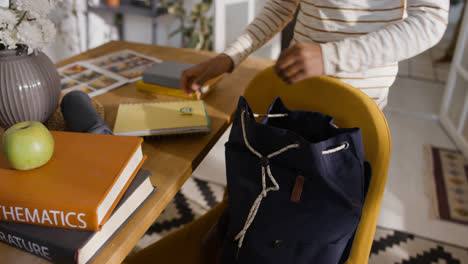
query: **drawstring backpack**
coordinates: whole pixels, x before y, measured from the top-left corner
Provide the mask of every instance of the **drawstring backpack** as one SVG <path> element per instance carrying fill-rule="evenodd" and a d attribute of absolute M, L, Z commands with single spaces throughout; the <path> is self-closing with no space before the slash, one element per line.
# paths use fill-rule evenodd
<path fill-rule="evenodd" d="M 362 209 L 370 178 L 370 164 L 365 160 L 361 132 L 359 128 L 337 128 L 333 123 L 333 118 L 317 112 L 287 110 L 280 98 L 276 98 L 261 123 L 257 122 L 245 98 L 241 97 L 226 148 L 227 189 L 229 200 L 228 208 L 218 222 L 218 230 L 222 236 L 221 251 L 221 263 L 294 264 L 344 263 L 348 257 L 354 235 L 360 220 Z"/>

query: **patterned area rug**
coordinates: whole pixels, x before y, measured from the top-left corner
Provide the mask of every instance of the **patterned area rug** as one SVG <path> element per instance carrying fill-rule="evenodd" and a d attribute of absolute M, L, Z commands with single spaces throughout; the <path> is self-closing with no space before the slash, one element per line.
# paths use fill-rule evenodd
<path fill-rule="evenodd" d="M 368 264 L 456 264 L 461 264 L 468 263 L 468 249 L 459 247 L 436 241 L 404 232 L 377 227 L 369 261 Z"/>
<path fill-rule="evenodd" d="M 224 186 L 219 185 L 200 180 L 193 177 L 190 177 L 161 214 L 151 227 L 147 230 L 146 234 L 142 237 L 133 250 L 132 253 L 136 252 L 155 242 L 166 235 L 178 229 L 184 225 L 196 219 L 206 213 L 211 208 L 222 200 L 224 193 Z"/>
<path fill-rule="evenodd" d="M 457 264 L 468 263 L 468 249 L 459 247 L 428 239 L 411 234 L 393 230 L 378 227 L 376 232 L 369 262 L 371 264 Z M 184 184 L 181 190 L 134 248 L 133 253 L 138 251 L 155 242 L 164 236 L 201 216 L 216 204 L 222 200 L 224 190 L 223 186 L 196 179 L 192 177 Z"/>
<path fill-rule="evenodd" d="M 441 219 L 468 225 L 468 163 L 462 154 L 458 151 L 435 147 L 429 145 L 425 147 L 428 164 L 428 170 L 426 179 L 427 193 L 433 202 L 433 214 Z"/>

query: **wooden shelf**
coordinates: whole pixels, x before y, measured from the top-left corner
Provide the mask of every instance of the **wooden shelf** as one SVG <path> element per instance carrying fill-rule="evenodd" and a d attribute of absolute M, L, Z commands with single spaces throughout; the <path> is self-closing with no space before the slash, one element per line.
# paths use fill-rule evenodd
<path fill-rule="evenodd" d="M 130 5 L 126 4 L 128 5 L 120 5 L 119 7 L 115 8 L 109 7 L 105 5 L 93 6 L 89 6 L 88 8 L 88 12 L 104 12 L 116 14 L 130 14 L 151 17 L 155 17 L 162 15 L 167 14 L 167 9 L 163 8 L 158 8 L 155 10 L 152 9 L 139 6 Z"/>

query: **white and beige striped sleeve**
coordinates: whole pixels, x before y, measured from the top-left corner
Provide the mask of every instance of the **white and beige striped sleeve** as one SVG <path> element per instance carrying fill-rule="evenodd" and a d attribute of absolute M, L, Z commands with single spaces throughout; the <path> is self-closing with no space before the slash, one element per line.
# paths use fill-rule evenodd
<path fill-rule="evenodd" d="M 386 26 L 378 30 L 356 38 L 348 38 L 343 40 L 321 44 L 322 49 L 325 75 L 333 75 L 339 72 L 361 72 L 371 68 L 386 65 L 412 57 L 428 49 L 437 43 L 442 37 L 447 26 L 448 18 L 449 0 L 407 0 L 407 4 L 406 8 L 408 16 L 404 19 Z"/>
<path fill-rule="evenodd" d="M 235 66 L 239 65 L 244 59 L 267 42 L 277 33 L 283 29 L 292 19 L 299 2 L 298 0 L 294 1 L 276 0 L 267 0 L 263 9 L 247 27 L 243 34 L 227 47 L 223 53 L 231 57 Z"/>

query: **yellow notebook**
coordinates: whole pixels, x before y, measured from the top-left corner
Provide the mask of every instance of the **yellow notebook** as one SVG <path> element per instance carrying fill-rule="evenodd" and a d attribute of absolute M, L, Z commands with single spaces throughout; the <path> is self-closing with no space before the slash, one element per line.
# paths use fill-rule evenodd
<path fill-rule="evenodd" d="M 140 136 L 179 134 L 210 132 L 210 123 L 209 118 L 206 112 L 205 103 L 201 100 L 183 100 L 185 101 L 165 102 L 156 102 L 133 104 L 120 104 L 118 110 L 113 133 L 117 135 Z"/>
<path fill-rule="evenodd" d="M 155 84 L 146 83 L 139 79 L 136 84 L 137 89 L 141 91 L 157 94 L 173 96 L 188 99 L 198 99 L 194 93 L 190 96 L 184 93 L 181 89 L 177 88 L 173 88 Z M 222 75 L 212 79 L 206 82 L 200 89 L 200 99 L 202 99 L 208 95 L 212 91 L 215 89 L 222 78 Z"/>

